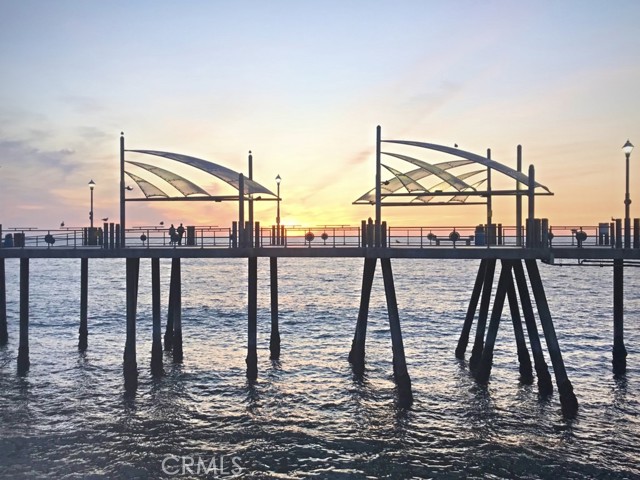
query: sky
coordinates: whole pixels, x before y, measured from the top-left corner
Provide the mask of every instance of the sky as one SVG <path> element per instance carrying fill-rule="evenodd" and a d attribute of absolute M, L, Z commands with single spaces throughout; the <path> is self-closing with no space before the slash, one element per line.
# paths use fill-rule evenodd
<path fill-rule="evenodd" d="M 537 180 L 555 193 L 536 202 L 536 216 L 550 219 L 550 225 L 592 225 L 624 216 L 625 158 L 621 148 L 627 139 L 640 146 L 640 1 L 494 1 L 364 0 L 182 1 L 0 0 L 0 225 L 54 229 L 63 221 L 68 226 L 88 226 L 90 205 L 89 180 L 94 180 L 94 219 L 119 220 L 119 137 L 123 131 L 127 148 L 175 152 L 208 160 L 247 175 L 248 151 L 253 153 L 253 179 L 275 192 L 277 175 L 281 175 L 281 222 L 287 225 L 355 225 L 374 214 L 374 208 L 351 203 L 375 186 L 376 125 L 381 125 L 383 139 L 409 140 L 452 146 L 483 155 L 491 148 L 491 158 L 515 168 L 517 145 L 522 145 L 524 169 L 535 164 Z M 127 202 L 127 226 L 166 223 L 228 226 L 238 215 L 237 203 L 181 202 Z M 467 226 L 486 222 L 485 206 L 383 207 L 383 219 L 396 226 Z M 234 193 L 223 182 L 183 166 L 174 168 L 215 195 Z M 640 149 L 631 155 L 631 216 L 640 218 Z M 513 198 L 494 199 L 493 221 L 515 225 Z M 266 226 L 275 223 L 276 202 L 256 202 L 254 218 Z M 450 156 L 414 148 L 410 153 L 429 163 L 451 160 Z M 127 154 L 127 159 L 172 168 L 171 164 L 151 156 Z M 385 157 L 384 163 L 406 172 L 413 167 Z M 512 188 L 513 184 L 495 177 L 494 188 Z M 143 195 L 133 181 L 126 182 L 136 188 L 126 195 L 134 199 Z M 384 151 L 399 151 L 387 143 Z"/>

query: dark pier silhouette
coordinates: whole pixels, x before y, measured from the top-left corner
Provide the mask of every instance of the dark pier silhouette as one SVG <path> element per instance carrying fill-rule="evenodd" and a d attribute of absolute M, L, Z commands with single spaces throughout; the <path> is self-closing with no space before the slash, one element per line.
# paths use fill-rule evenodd
<path fill-rule="evenodd" d="M 181 259 L 247 258 L 247 337 L 246 378 L 251 382 L 258 378 L 258 261 L 269 258 L 271 327 L 269 344 L 270 358 L 275 362 L 283 356 L 278 319 L 278 258 L 359 258 L 363 260 L 361 295 L 348 359 L 356 376 L 366 373 L 366 332 L 374 274 L 380 261 L 388 314 L 398 406 L 409 409 L 413 396 L 404 345 L 392 266 L 393 259 L 455 259 L 480 262 L 475 279 L 470 279 L 471 294 L 457 345 L 451 347 L 456 358 L 463 360 L 475 325 L 468 367 L 480 385 L 490 380 L 495 344 L 505 306 L 508 301 L 521 383 L 532 384 L 535 376 L 541 396 L 551 395 L 554 388 L 537 326 L 542 329 L 564 416 L 575 417 L 579 404 L 567 374 L 538 265 L 569 262 L 573 265 L 607 265 L 613 268 L 613 371 L 617 376 L 625 374 L 627 353 L 624 343 L 624 267 L 640 261 L 640 220 L 625 221 L 624 228 L 620 219 L 591 228 L 552 227 L 547 219 L 535 216 L 535 195 L 551 195 L 549 189 L 536 181 L 534 166 L 529 167 L 527 176 L 522 173 L 522 149 L 518 145 L 516 170 L 491 160 L 491 151 L 484 157 L 454 148 L 411 141 L 381 140 L 381 128 L 377 128 L 375 188 L 354 202 L 375 206 L 375 217 L 361 222 L 361 226 L 321 227 L 312 230 L 280 225 L 279 174 L 277 196 L 251 178 L 253 154 L 249 153 L 249 177 L 212 163 L 184 155 L 147 150 L 131 150 L 138 154 L 160 156 L 199 168 L 237 188 L 238 196 L 213 197 L 182 176 L 178 181 L 184 196 L 176 199 L 165 195 L 152 183 L 125 170 L 124 136 L 120 137 L 121 183 L 121 223 L 104 223 L 102 227 L 50 230 L 10 229 L 0 249 L 0 346 L 8 344 L 5 258 L 20 258 L 20 329 L 17 368 L 21 376 L 29 371 L 29 263 L 32 258 L 80 259 L 80 309 L 78 350 L 90 349 L 88 289 L 91 259 L 126 259 L 126 338 L 123 357 L 124 384 L 127 392 L 136 392 L 139 372 L 136 355 L 136 326 L 141 259 L 151 259 L 152 331 L 151 374 L 163 375 L 160 260 L 171 260 L 167 315 L 164 336 L 164 350 L 171 353 L 174 363 L 183 363 Z M 237 201 L 239 218 L 229 227 L 186 227 L 184 245 L 177 245 L 163 227 L 125 227 L 125 204 L 129 201 L 180 201 Z M 410 205 L 478 204 L 487 205 L 486 222 L 475 227 L 390 227 L 382 218 L 382 207 Z M 382 151 L 382 143 L 420 148 L 454 155 L 459 159 L 431 165 L 408 155 Z M 493 223 L 492 201 L 502 197 L 516 198 L 516 226 Z M 277 223 L 263 228 L 254 218 L 253 201 L 278 201 Z M 384 182 L 381 177 L 382 155 L 405 161 L 418 168 L 405 173 L 384 165 L 394 176 Z M 505 175 L 516 182 L 515 189 L 501 190 L 492 187 L 492 173 Z M 126 198 L 125 173 L 129 174 L 145 194 L 145 198 Z M 178 177 L 162 168 L 128 161 L 164 179 Z M 419 182 L 432 175 L 455 189 L 425 188 Z M 479 165 L 481 169 L 455 176 L 448 171 L 463 165 Z M 528 214 L 523 222 L 522 197 L 528 201 Z M 479 174 L 487 174 L 474 184 L 468 179 Z M 500 267 L 497 284 L 494 279 L 499 261 Z M 188 197 L 195 192 L 204 196 Z"/>

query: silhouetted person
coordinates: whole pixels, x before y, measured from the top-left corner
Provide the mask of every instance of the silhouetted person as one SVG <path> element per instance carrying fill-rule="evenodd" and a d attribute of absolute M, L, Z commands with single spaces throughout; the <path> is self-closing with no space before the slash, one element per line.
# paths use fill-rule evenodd
<path fill-rule="evenodd" d="M 182 223 L 181 223 L 177 229 L 176 231 L 178 235 L 178 245 L 181 245 L 182 240 L 185 230 Z"/>
<path fill-rule="evenodd" d="M 176 229 L 172 223 L 168 231 L 169 231 L 170 241 L 170 245 L 173 245 L 177 242 L 177 238 Z"/>

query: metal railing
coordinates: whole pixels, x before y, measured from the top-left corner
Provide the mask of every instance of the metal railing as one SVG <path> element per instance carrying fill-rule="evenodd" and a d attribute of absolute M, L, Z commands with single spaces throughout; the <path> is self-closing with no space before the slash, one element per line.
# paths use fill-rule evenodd
<path fill-rule="evenodd" d="M 485 226 L 392 226 L 386 228 L 385 243 L 386 248 L 485 248 L 500 247 L 525 248 L 526 232 L 523 228 L 520 240 L 515 226 L 494 225 L 489 227 Z M 251 240 L 243 246 L 297 248 L 327 247 L 332 248 L 363 247 L 363 226 L 287 226 L 278 231 L 275 226 L 263 227 L 256 224 L 257 229 L 251 232 Z M 18 227 L 3 229 L 0 224 L 1 248 L 83 248 L 94 249 L 119 247 L 116 231 L 104 232 L 102 228 L 73 227 L 45 230 L 29 227 Z M 213 226 L 188 226 L 178 243 L 171 240 L 167 227 L 147 226 L 138 226 L 125 230 L 126 248 L 232 248 L 243 245 L 238 243 L 238 232 L 236 228 Z M 544 238 L 548 245 L 538 244 L 539 247 L 577 247 L 622 248 L 623 230 L 615 223 L 592 226 L 550 226 L 544 234 Z M 640 248 L 640 228 L 634 228 L 631 234 L 633 248 Z"/>

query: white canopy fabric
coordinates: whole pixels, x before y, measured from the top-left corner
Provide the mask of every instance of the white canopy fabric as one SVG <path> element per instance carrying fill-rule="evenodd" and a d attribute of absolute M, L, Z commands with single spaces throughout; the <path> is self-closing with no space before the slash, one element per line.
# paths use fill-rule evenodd
<path fill-rule="evenodd" d="M 171 185 L 179 191 L 185 196 L 193 195 L 196 194 L 209 195 L 209 193 L 199 186 L 187 179 L 181 176 L 163 168 L 139 162 L 127 161 L 127 163 L 137 166 L 159 177 Z"/>
<path fill-rule="evenodd" d="M 385 143 L 391 143 L 407 145 L 433 150 L 439 151 L 470 160 L 483 165 L 506 175 L 525 185 L 528 185 L 528 176 L 521 172 L 495 161 L 479 155 L 456 148 L 421 142 L 398 140 L 384 140 Z M 539 187 L 551 193 L 547 187 L 535 181 L 535 188 Z"/>
<path fill-rule="evenodd" d="M 163 191 L 158 187 L 150 182 L 130 172 L 126 171 L 125 172 L 140 188 L 146 198 L 157 197 L 168 197 L 168 194 Z"/>
<path fill-rule="evenodd" d="M 437 151 L 461 157 L 461 159 L 431 164 L 417 158 L 403 154 L 388 152 L 380 152 L 381 154 L 401 160 L 419 167 L 408 172 L 404 172 L 384 164 L 380 165 L 393 174 L 392 178 L 381 183 L 380 187 L 382 199 L 405 198 L 397 204 L 427 204 L 436 198 L 443 200 L 447 203 L 464 204 L 470 196 L 484 195 L 478 189 L 488 180 L 485 178 L 470 184 L 465 181 L 467 178 L 484 173 L 491 169 L 515 180 L 526 188 L 529 182 L 529 177 L 523 173 L 489 158 L 456 148 L 421 142 L 398 140 L 383 140 L 384 143 L 406 145 Z M 376 202 L 376 189 L 373 188 L 352 203 L 357 204 L 367 203 L 372 204 Z M 449 170 L 472 164 L 479 164 L 486 168 L 454 175 Z M 433 175 L 438 177 L 442 181 L 434 185 L 420 181 Z M 552 195 L 551 190 L 538 182 L 534 183 L 535 188 L 540 188 Z M 449 192 L 452 196 L 445 201 Z M 413 192 L 416 196 L 411 198 Z"/>
<path fill-rule="evenodd" d="M 224 181 L 239 191 L 239 173 L 228 168 L 203 159 L 176 153 L 150 150 L 127 150 L 125 151 L 158 156 L 174 160 L 201 170 L 214 176 Z M 273 192 L 256 182 L 245 177 L 244 182 L 245 194 L 263 194 L 276 196 Z"/>

